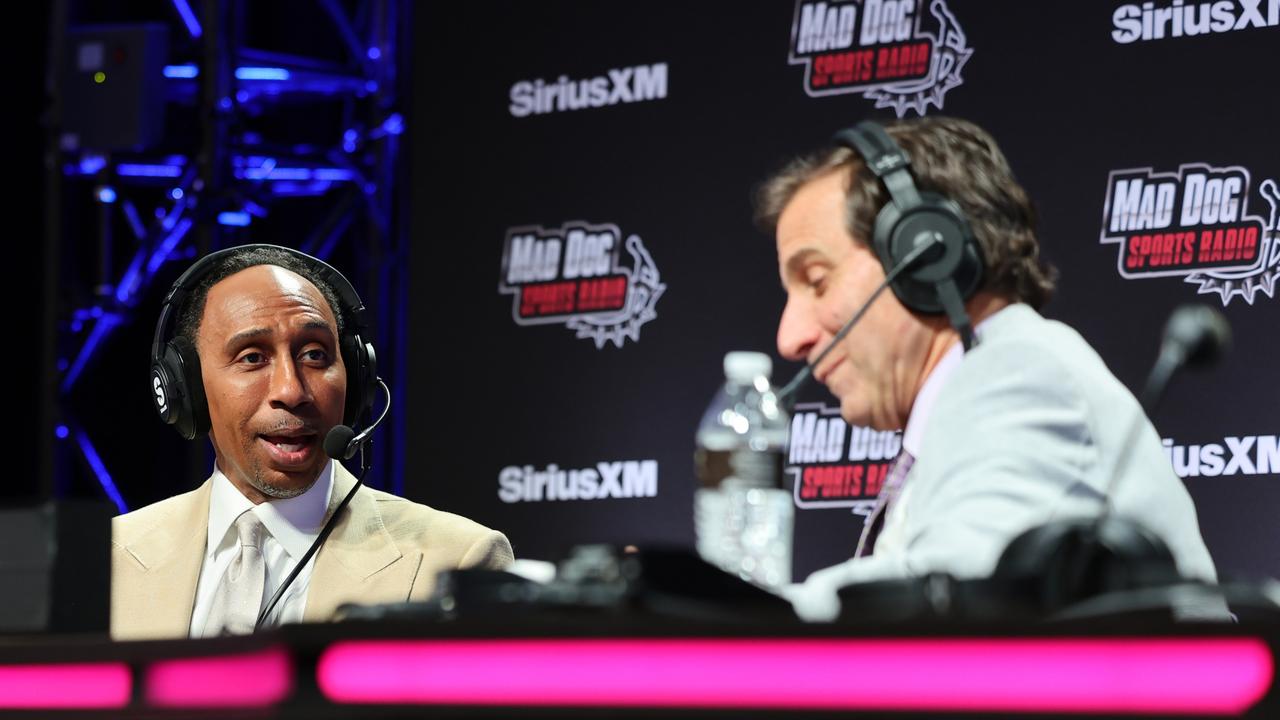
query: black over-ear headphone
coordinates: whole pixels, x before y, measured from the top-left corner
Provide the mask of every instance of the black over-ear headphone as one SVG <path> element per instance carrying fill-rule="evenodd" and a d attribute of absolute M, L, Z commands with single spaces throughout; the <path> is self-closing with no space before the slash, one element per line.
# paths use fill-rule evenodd
<path fill-rule="evenodd" d="M 983 279 L 985 263 L 983 253 L 960 206 L 954 201 L 936 193 L 918 191 L 912 176 L 910 159 L 880 124 L 871 121 L 864 121 L 853 127 L 842 130 L 833 137 L 835 143 L 855 150 L 889 193 L 890 199 L 879 212 L 874 222 L 872 246 L 887 273 L 922 242 L 940 242 L 939 249 L 925 254 L 912 270 L 902 273 L 890 285 L 897 298 L 906 308 L 925 314 L 946 313 L 968 349 L 973 343 L 971 323 L 963 303 L 977 291 Z"/>
<path fill-rule="evenodd" d="M 372 405 L 377 391 L 376 354 L 368 335 L 365 307 L 353 287 L 342 274 L 323 261 L 299 251 L 276 245 L 252 244 L 229 248 L 212 253 L 198 261 L 178 278 L 164 299 L 152 346 L 151 378 L 153 390 L 153 401 L 162 421 L 173 426 L 186 439 L 194 439 L 208 433 L 211 426 L 197 352 L 192 342 L 183 336 L 171 337 L 190 292 L 230 254 L 259 249 L 280 251 L 300 261 L 334 291 L 341 307 L 334 309 L 342 315 L 343 327 L 339 340 L 341 356 L 347 371 L 347 388 L 344 411 L 344 424 L 351 426 Z"/>

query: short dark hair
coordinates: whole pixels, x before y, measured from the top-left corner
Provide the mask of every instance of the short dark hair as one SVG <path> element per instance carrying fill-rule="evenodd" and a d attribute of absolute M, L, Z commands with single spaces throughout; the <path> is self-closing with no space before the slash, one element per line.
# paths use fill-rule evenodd
<path fill-rule="evenodd" d="M 345 320 L 338 294 L 329 283 L 325 282 L 310 264 L 300 257 L 277 248 L 261 247 L 248 247 L 242 250 L 232 251 L 218 261 L 217 265 L 204 275 L 197 285 L 192 287 L 178 312 L 177 336 L 185 339 L 195 346 L 209 290 L 220 281 L 248 268 L 263 265 L 277 266 L 295 273 L 312 283 L 318 289 L 329 305 L 335 317 L 339 336 L 343 333 Z"/>
<path fill-rule="evenodd" d="M 932 116 L 884 123 L 884 127 L 910 158 L 912 174 L 918 189 L 949 197 L 961 206 L 986 257 L 986 272 L 982 289 L 1039 308 L 1052 296 L 1057 272 L 1041 260 L 1036 232 L 1036 212 L 1024 189 L 1018 184 L 1006 159 L 993 138 L 976 124 L 956 118 Z M 875 218 L 889 200 L 888 193 L 855 151 L 843 146 L 828 148 L 794 159 L 761 185 L 757 193 L 756 220 L 765 231 L 772 233 L 783 210 L 802 186 L 828 172 L 847 172 L 847 226 L 855 241 L 869 246 Z"/>

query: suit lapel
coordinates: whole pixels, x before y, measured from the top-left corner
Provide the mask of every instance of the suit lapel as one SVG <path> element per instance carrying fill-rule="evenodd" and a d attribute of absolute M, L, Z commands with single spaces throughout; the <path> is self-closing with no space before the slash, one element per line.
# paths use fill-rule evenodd
<path fill-rule="evenodd" d="M 124 606 L 131 610 L 126 616 L 132 628 L 121 628 L 122 633 L 134 634 L 131 630 L 157 636 L 184 637 L 188 635 L 199 574 L 205 553 L 211 483 L 207 481 L 189 496 L 190 502 L 181 503 L 151 529 L 132 542 L 125 545 L 124 549 L 141 567 L 140 572 L 136 566 L 117 581 L 128 583 L 123 589 L 129 600 Z"/>
<path fill-rule="evenodd" d="M 343 511 L 332 533 L 318 552 L 307 593 L 304 621 L 313 622 L 330 620 L 338 606 L 347 603 L 397 602 L 407 600 L 417 571 L 417 563 L 404 558 L 385 526 L 372 492 L 362 487 Z M 334 463 L 334 487 L 328 512 L 332 514 L 356 481 L 339 463 Z"/>

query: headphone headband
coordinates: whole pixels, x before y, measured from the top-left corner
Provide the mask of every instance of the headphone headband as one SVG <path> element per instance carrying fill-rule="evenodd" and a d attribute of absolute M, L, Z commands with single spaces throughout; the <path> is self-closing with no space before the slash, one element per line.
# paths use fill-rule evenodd
<path fill-rule="evenodd" d="M 337 296 L 341 307 L 334 309 L 336 313 L 342 313 L 345 334 L 355 334 L 367 338 L 368 330 L 366 309 L 351 283 L 338 271 L 323 260 L 294 249 L 278 245 L 257 243 L 235 246 L 219 250 L 202 257 L 179 276 L 165 296 L 152 347 L 152 360 L 157 359 L 172 331 L 172 325 L 178 321 L 177 314 L 184 304 L 189 293 L 229 255 L 261 249 L 279 251 L 305 263 Z"/>
<path fill-rule="evenodd" d="M 890 195 L 892 202 L 900 208 L 904 209 L 920 204 L 920 194 L 916 188 L 910 172 L 911 166 L 909 156 L 896 143 L 883 127 L 877 123 L 868 120 L 839 132 L 835 137 L 836 142 L 852 148 L 860 154 L 865 165 L 883 184 Z"/>
<path fill-rule="evenodd" d="M 872 121 L 864 121 L 853 127 L 844 129 L 837 133 L 834 139 L 837 144 L 852 146 L 862 157 L 867 166 L 878 178 L 902 168 L 909 167 L 910 161 L 906 153 L 895 143 L 882 126 Z"/>
<path fill-rule="evenodd" d="M 890 200 L 879 211 L 875 219 L 871 244 L 887 273 L 923 242 L 938 242 L 942 251 L 926 255 L 912 265 L 913 269 L 898 276 L 890 285 L 895 295 L 904 306 L 914 311 L 929 314 L 946 313 L 968 348 L 973 344 L 971 323 L 962 302 L 973 295 L 981 284 L 985 264 L 981 249 L 958 203 L 939 194 L 919 191 L 913 177 L 910 157 L 879 123 L 867 120 L 835 133 L 833 143 L 854 150 L 887 191 Z"/>

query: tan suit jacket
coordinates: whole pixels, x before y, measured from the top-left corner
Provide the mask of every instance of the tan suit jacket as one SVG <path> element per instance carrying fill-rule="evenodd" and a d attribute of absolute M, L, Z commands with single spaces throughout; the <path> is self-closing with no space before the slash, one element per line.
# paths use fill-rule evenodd
<path fill-rule="evenodd" d="M 363 604 L 425 599 L 434 588 L 437 572 L 468 567 L 503 569 L 513 561 L 511 546 L 504 535 L 458 515 L 440 511 L 365 486 L 357 492 L 317 554 L 307 594 L 303 621 L 328 621 L 340 605 L 353 601 Z M 208 480 L 198 488 L 113 519 L 111 610 L 111 634 L 114 639 L 187 638 L 198 580 L 206 548 L 211 484 Z M 332 513 L 356 481 L 340 464 L 334 463 L 334 486 L 328 512 Z"/>

